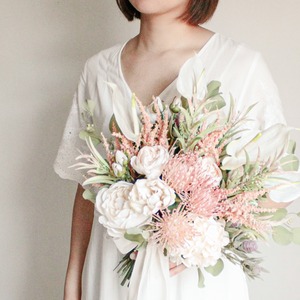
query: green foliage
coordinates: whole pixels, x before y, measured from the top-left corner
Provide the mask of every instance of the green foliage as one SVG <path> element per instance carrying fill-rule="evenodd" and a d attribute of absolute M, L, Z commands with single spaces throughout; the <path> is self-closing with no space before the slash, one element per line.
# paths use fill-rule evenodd
<path fill-rule="evenodd" d="M 136 243 L 140 245 L 144 243 L 145 241 L 145 240 L 142 234 L 130 234 L 126 232 L 124 235 L 124 238 L 128 240 Z"/>
<path fill-rule="evenodd" d="M 96 195 L 89 190 L 87 188 L 83 193 L 83 198 L 86 200 L 88 200 L 92 202 L 93 203 L 95 203 L 96 199 Z"/>
<path fill-rule="evenodd" d="M 281 221 L 287 216 L 288 212 L 285 208 L 280 208 L 275 211 L 277 212 L 275 212 L 270 220 L 273 221 Z"/>
<path fill-rule="evenodd" d="M 97 145 L 101 143 L 101 141 L 99 137 L 98 138 L 96 134 L 94 133 L 96 132 L 90 132 L 86 130 L 82 130 L 79 134 L 79 138 L 83 140 L 85 140 L 89 138 L 90 137 L 94 145 Z"/>
<path fill-rule="evenodd" d="M 293 240 L 293 235 L 292 231 L 282 226 L 275 226 L 277 227 L 273 227 L 273 231 L 272 236 L 274 241 L 278 244 L 282 245 L 286 245 L 290 244 Z"/>
<path fill-rule="evenodd" d="M 286 150 L 288 154 L 294 154 L 296 149 L 296 142 L 292 140 L 289 140 L 287 150 Z"/>
<path fill-rule="evenodd" d="M 118 179 L 114 177 L 106 175 L 100 175 L 98 176 L 94 176 L 84 181 L 83 185 L 95 184 L 99 184 L 110 185 L 116 182 Z"/>
<path fill-rule="evenodd" d="M 293 243 L 298 244 L 296 245 L 300 245 L 300 229 L 298 226 L 297 228 L 293 228 L 292 230 L 293 238 Z"/>
<path fill-rule="evenodd" d="M 198 287 L 200 288 L 204 288 L 205 286 L 205 279 L 203 273 L 199 267 L 198 269 Z"/>
<path fill-rule="evenodd" d="M 223 270 L 224 268 L 224 264 L 222 259 L 219 259 L 215 265 L 213 266 L 206 267 L 205 270 L 209 273 L 214 276 L 218 276 Z"/>
<path fill-rule="evenodd" d="M 284 171 L 297 171 L 299 168 L 299 160 L 296 155 L 292 154 L 288 154 L 290 155 L 287 155 L 282 158 L 281 157 L 280 164 L 281 166 Z"/>
<path fill-rule="evenodd" d="M 134 268 L 135 262 L 135 260 L 132 260 L 130 257 L 133 252 L 137 250 L 135 249 L 133 249 L 133 250 L 127 253 L 122 259 L 119 263 L 114 270 L 118 270 L 117 272 L 122 279 L 121 284 L 123 287 L 128 281 L 127 286 L 129 286 L 130 279 Z"/>

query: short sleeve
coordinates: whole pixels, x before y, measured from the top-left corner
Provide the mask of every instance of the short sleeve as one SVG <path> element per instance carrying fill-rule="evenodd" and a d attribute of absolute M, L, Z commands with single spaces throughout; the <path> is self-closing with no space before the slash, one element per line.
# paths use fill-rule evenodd
<path fill-rule="evenodd" d="M 83 104 L 87 98 L 86 83 L 86 65 L 81 75 L 77 90 L 74 95 L 73 100 L 66 123 L 56 158 L 53 166 L 55 171 L 61 178 L 75 181 L 80 184 L 82 184 L 84 180 L 84 175 L 74 168 L 70 168 L 70 166 L 75 164 L 76 162 L 75 158 L 80 154 L 79 149 L 82 153 L 87 151 L 87 147 L 84 141 L 78 137 L 81 130 L 85 128 L 85 124 L 82 119 L 80 110 Z"/>
<path fill-rule="evenodd" d="M 260 129 L 264 129 L 269 127 L 274 124 L 279 123 L 286 123 L 283 112 L 282 105 L 277 86 L 276 85 L 265 61 L 260 53 L 257 53 L 253 65 L 252 71 L 249 76 L 245 91 L 244 92 L 244 97 L 247 97 L 251 103 L 257 103 L 256 107 L 253 110 L 250 114 L 251 117 L 255 119 Z"/>

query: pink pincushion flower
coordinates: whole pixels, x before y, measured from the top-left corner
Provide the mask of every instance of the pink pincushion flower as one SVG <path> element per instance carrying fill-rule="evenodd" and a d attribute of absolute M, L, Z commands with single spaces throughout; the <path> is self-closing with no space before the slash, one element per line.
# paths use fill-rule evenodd
<path fill-rule="evenodd" d="M 171 212 L 168 210 L 161 211 L 160 214 L 154 215 L 154 220 L 151 225 L 152 225 L 153 231 L 152 239 L 161 244 L 163 248 L 167 248 L 168 252 L 175 252 L 179 249 L 185 245 L 186 241 L 192 239 L 196 232 L 195 231 L 193 225 L 193 216 L 187 211 L 182 209 L 182 206 L 180 206 Z"/>
<path fill-rule="evenodd" d="M 196 153 L 181 153 L 173 156 L 166 165 L 162 174 L 162 178 L 168 185 L 174 189 L 181 199 L 188 210 L 198 215 L 208 217 L 212 216 L 217 206 L 219 201 L 225 197 L 226 199 L 226 193 L 218 187 L 222 177 L 221 171 L 211 158 L 201 157 Z"/>

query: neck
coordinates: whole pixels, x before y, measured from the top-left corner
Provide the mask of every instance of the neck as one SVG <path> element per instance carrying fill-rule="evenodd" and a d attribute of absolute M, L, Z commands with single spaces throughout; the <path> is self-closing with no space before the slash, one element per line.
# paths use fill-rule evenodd
<path fill-rule="evenodd" d="M 189 39 L 192 35 L 199 27 L 190 25 L 184 22 L 177 19 L 164 18 L 161 16 L 153 16 L 142 15 L 141 19 L 140 28 L 140 32 L 137 38 L 137 48 L 148 51 L 153 52 L 161 52 L 166 51 L 171 49 L 175 49 L 183 46 L 185 41 Z"/>

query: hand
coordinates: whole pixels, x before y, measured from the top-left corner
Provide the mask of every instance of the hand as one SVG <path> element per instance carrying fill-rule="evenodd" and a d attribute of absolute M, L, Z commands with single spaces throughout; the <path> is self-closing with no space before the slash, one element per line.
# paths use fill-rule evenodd
<path fill-rule="evenodd" d="M 176 275 L 180 273 L 187 268 L 186 267 L 184 264 L 182 264 L 178 265 L 174 263 L 170 262 L 169 265 L 169 269 L 170 275 L 171 277 Z"/>

